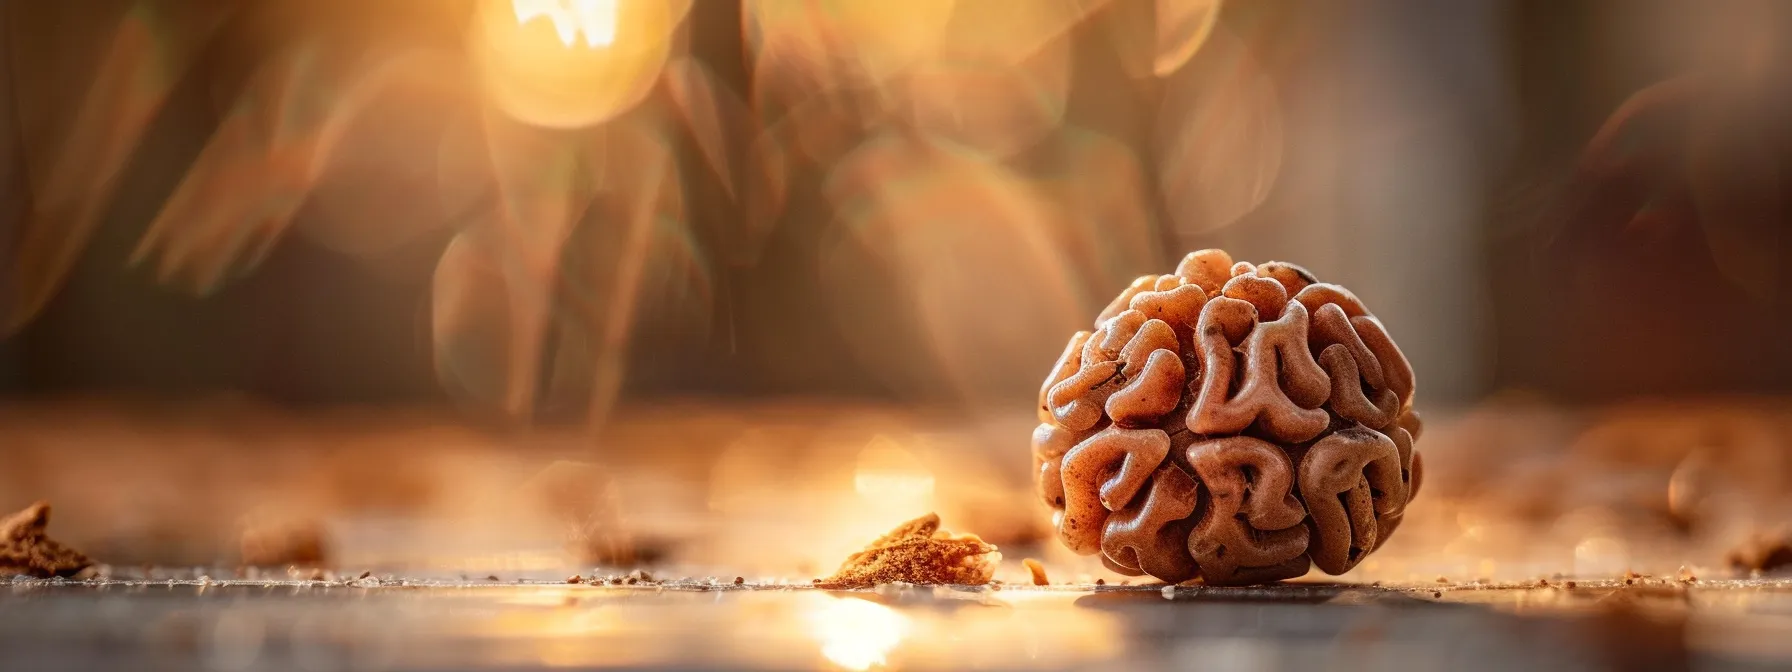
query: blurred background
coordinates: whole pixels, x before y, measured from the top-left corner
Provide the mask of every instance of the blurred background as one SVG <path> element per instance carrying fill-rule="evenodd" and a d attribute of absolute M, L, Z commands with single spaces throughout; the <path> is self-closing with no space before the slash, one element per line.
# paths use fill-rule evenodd
<path fill-rule="evenodd" d="M 476 490 L 564 456 L 628 470 L 621 499 L 697 558 L 740 557 L 712 531 L 721 521 L 830 539 L 765 563 L 828 563 L 879 527 L 933 508 L 999 543 L 1033 544 L 1044 536 L 1022 457 L 1037 387 L 1064 342 L 1137 275 L 1166 272 L 1189 250 L 1223 246 L 1239 259 L 1293 261 L 1357 292 L 1389 327 L 1419 373 L 1418 407 L 1431 418 L 1434 524 L 1412 523 L 1386 554 L 1431 559 L 1450 546 L 1474 572 L 1511 538 L 1559 540 L 1513 568 L 1627 566 L 1636 529 L 1684 541 L 1708 560 L 1748 529 L 1778 520 L 1792 414 L 1777 396 L 1792 391 L 1792 239 L 1785 194 L 1792 6 L 1770 0 L 1356 0 L 908 0 L 74 0 L 0 5 L 0 383 L 6 507 L 54 495 L 74 538 L 122 557 L 203 562 L 228 552 L 227 520 L 272 500 L 298 511 L 478 513 Z M 1690 512 L 1736 470 L 1767 481 L 1713 527 Z M 834 489 L 855 504 L 821 517 Z M 732 497 L 748 483 L 778 495 Z"/>

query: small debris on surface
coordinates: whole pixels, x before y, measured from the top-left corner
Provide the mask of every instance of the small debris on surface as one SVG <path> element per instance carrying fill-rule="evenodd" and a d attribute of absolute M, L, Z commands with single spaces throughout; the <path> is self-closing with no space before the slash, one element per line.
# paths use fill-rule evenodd
<path fill-rule="evenodd" d="M 986 543 L 974 535 L 953 535 L 941 529 L 938 514 L 930 513 L 905 523 L 848 557 L 832 577 L 814 582 L 821 588 L 864 588 L 886 583 L 981 585 L 989 583 L 1000 556 L 995 546 Z"/>
<path fill-rule="evenodd" d="M 646 583 L 650 583 L 654 581 L 654 577 L 648 572 L 644 570 L 638 569 L 630 573 L 631 583 L 635 580 Z"/>
<path fill-rule="evenodd" d="M 333 573 L 321 568 L 312 567 L 308 568 L 294 565 L 287 568 L 287 574 L 290 579 L 301 581 L 329 581 L 334 579 Z"/>
<path fill-rule="evenodd" d="M 734 578 L 733 584 L 737 586 L 744 585 L 745 581 L 743 576 L 738 576 Z"/>
<path fill-rule="evenodd" d="M 1435 579 L 1435 583 L 1446 584 L 1450 583 L 1447 577 L 1440 575 Z"/>
<path fill-rule="evenodd" d="M 582 576 L 575 574 L 567 579 L 565 583 L 572 584 L 581 584 L 585 582 Z"/>
<path fill-rule="evenodd" d="M 1568 581 L 1564 584 L 1567 589 L 1573 589 L 1577 588 L 1577 583 L 1574 581 Z"/>
<path fill-rule="evenodd" d="M 1433 598 L 1441 598 L 1442 594 L 1441 591 L 1433 591 Z"/>
<path fill-rule="evenodd" d="M 1025 558 L 1022 564 L 1029 571 L 1033 585 L 1038 586 L 1044 586 L 1049 585 L 1048 577 L 1045 569 L 1043 565 L 1039 560 L 1032 558 Z"/>
<path fill-rule="evenodd" d="M 1685 584 L 1669 582 L 1643 583 L 1627 583 L 1625 586 L 1606 594 L 1598 599 L 1596 603 L 1623 603 L 1627 604 L 1650 600 L 1670 599 L 1683 601 L 1689 599 L 1689 589 Z"/>
<path fill-rule="evenodd" d="M 498 576 L 494 575 L 488 575 L 485 580 L 492 581 L 499 581 L 501 580 Z"/>
<path fill-rule="evenodd" d="M 46 530 L 50 513 L 50 504 L 40 501 L 0 521 L 0 575 L 27 575 L 41 578 L 60 577 L 72 577 L 89 568 L 93 563 L 86 556 L 47 537 Z"/>
<path fill-rule="evenodd" d="M 1681 582 L 1689 583 L 1696 582 L 1698 579 L 1691 569 L 1685 566 L 1680 566 L 1678 573 L 1678 577 Z"/>
<path fill-rule="evenodd" d="M 1098 578 L 1095 582 L 1095 586 L 1103 586 L 1106 584 L 1105 579 Z"/>
<path fill-rule="evenodd" d="M 1167 600 L 1173 600 L 1175 595 L 1175 586 L 1171 585 L 1166 585 L 1161 591 L 1162 597 Z"/>
<path fill-rule="evenodd" d="M 1758 532 L 1730 551 L 1727 561 L 1735 570 L 1764 573 L 1782 569 L 1792 564 L 1792 536 L 1783 531 L 1770 533 Z"/>

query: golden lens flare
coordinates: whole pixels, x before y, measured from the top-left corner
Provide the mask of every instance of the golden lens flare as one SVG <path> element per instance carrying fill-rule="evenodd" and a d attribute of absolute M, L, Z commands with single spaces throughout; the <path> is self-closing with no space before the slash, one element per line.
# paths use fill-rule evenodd
<path fill-rule="evenodd" d="M 510 116 L 529 124 L 554 128 L 579 128 L 599 123 L 630 110 L 651 91 L 672 50 L 675 33 L 690 6 L 689 0 L 480 0 L 474 15 L 469 45 L 471 59 L 490 101 Z"/>
<path fill-rule="evenodd" d="M 891 134 L 869 140 L 831 168 L 824 191 L 840 216 L 839 234 L 824 238 L 821 276 L 837 312 L 833 315 L 860 361 L 891 387 L 915 393 L 948 393 L 965 400 L 994 399 L 1033 385 L 1021 374 L 1028 362 L 1053 359 L 1027 335 L 1061 327 L 1074 330 L 1082 300 L 1065 254 L 1053 244 L 1054 209 L 1031 182 L 1018 172 L 958 145 Z M 1014 298 L 990 302 L 992 295 Z"/>
<path fill-rule="evenodd" d="M 575 46 L 581 33 L 587 46 L 592 48 L 606 47 L 614 43 L 616 36 L 616 23 L 618 15 L 618 0 L 512 0 L 517 20 L 521 25 L 543 17 L 550 22 L 563 43 L 569 47 Z"/>
<path fill-rule="evenodd" d="M 1153 66 L 1154 73 L 1160 77 L 1166 77 L 1174 73 L 1189 61 L 1207 39 L 1216 24 L 1222 5 L 1221 0 L 1156 0 L 1156 55 Z"/>
<path fill-rule="evenodd" d="M 844 669 L 858 671 L 888 664 L 887 656 L 908 636 L 911 625 L 909 618 L 897 610 L 869 601 L 847 597 L 833 597 L 810 612 L 811 633 L 820 644 L 822 654 L 827 660 Z"/>
<path fill-rule="evenodd" d="M 956 0 L 863 0 L 815 3 L 784 0 L 747 0 L 742 10 L 747 43 L 770 72 L 815 86 L 813 93 L 875 85 L 934 53 L 953 13 Z"/>
<path fill-rule="evenodd" d="M 67 82 L 57 70 L 22 67 L 30 61 L 65 59 L 42 51 L 62 40 L 8 43 L 16 81 L 8 90 L 8 104 L 17 106 L 24 165 L 32 174 L 32 207 L 39 215 L 19 219 L 12 233 L 15 250 L 0 273 L 0 285 L 8 286 L 8 300 L 0 303 L 0 337 L 22 329 L 54 297 L 100 223 L 134 152 L 179 82 L 232 12 L 219 6 L 175 2 L 152 12 L 127 12 L 109 32 L 86 81 Z M 85 88 L 73 108 L 54 112 L 44 104 L 59 97 L 40 93 L 68 84 Z M 64 15 L 60 20 L 81 23 L 101 20 L 92 7 L 49 10 Z"/>
<path fill-rule="evenodd" d="M 1264 204 L 1279 179 L 1284 152 L 1285 132 L 1282 105 L 1273 81 L 1242 40 L 1222 29 L 1211 32 L 1199 57 L 1166 78 L 1164 100 L 1160 109 L 1156 141 L 1160 143 L 1158 180 L 1167 210 L 1178 234 L 1186 238 L 1217 231 L 1238 223 Z"/>

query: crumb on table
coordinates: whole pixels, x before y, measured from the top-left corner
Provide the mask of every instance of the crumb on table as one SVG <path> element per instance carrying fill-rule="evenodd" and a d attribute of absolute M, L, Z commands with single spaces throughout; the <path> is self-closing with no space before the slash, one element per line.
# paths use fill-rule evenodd
<path fill-rule="evenodd" d="M 1039 560 L 1032 558 L 1027 558 L 1023 560 L 1023 564 L 1029 572 L 1031 576 L 1032 583 L 1037 586 L 1044 586 L 1049 585 L 1049 580 L 1045 569 L 1043 565 Z"/>
<path fill-rule="evenodd" d="M 93 563 L 86 556 L 49 538 L 46 533 L 50 510 L 49 503 L 40 501 L 9 517 L 0 521 L 0 575 L 29 575 L 43 578 L 73 576 L 90 567 Z"/>
<path fill-rule="evenodd" d="M 954 535 L 941 530 L 938 514 L 930 513 L 901 525 L 848 558 L 832 577 L 816 581 L 816 586 L 826 588 L 861 588 L 887 583 L 983 585 L 992 580 L 996 561 L 1000 558 L 995 546 L 986 543 L 974 535 Z"/>

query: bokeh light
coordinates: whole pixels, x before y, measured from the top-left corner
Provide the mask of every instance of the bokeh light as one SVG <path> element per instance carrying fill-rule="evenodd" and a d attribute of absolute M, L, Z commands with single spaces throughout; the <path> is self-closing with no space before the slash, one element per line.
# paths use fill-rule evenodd
<path fill-rule="evenodd" d="M 1221 0 L 1156 0 L 1156 56 L 1153 63 L 1153 72 L 1160 77 L 1170 76 L 1184 66 L 1204 44 L 1217 23 L 1222 5 Z"/>
<path fill-rule="evenodd" d="M 1217 30 L 1210 34 L 1199 57 L 1169 76 L 1157 123 L 1160 150 L 1158 180 L 1166 206 L 1179 234 L 1188 237 L 1220 229 L 1238 222 L 1264 203 L 1281 172 L 1284 149 L 1282 104 L 1273 83 L 1246 45 L 1225 31 Z"/>
<path fill-rule="evenodd" d="M 887 664 L 887 656 L 908 636 L 910 627 L 909 619 L 901 613 L 883 605 L 854 597 L 836 597 L 824 602 L 809 613 L 809 624 L 813 635 L 821 645 L 821 653 L 829 661 L 847 670 L 861 671 Z"/>
<path fill-rule="evenodd" d="M 806 87 L 801 96 L 872 87 L 934 53 L 958 0 L 878 0 L 805 2 L 786 0 L 744 0 L 742 11 L 745 40 L 760 61 L 759 81 L 775 90 L 790 91 L 789 87 Z"/>
<path fill-rule="evenodd" d="M 56 95 L 30 97 L 17 91 L 17 112 L 25 165 L 38 215 L 21 223 L 16 250 L 3 272 L 17 297 L 0 306 L 0 336 L 16 332 L 50 300 L 81 255 L 117 189 L 123 171 L 175 87 L 194 64 L 201 50 L 233 13 L 226 7 L 188 3 L 151 6 L 137 3 L 114 22 L 99 18 L 88 8 L 71 5 L 40 8 L 61 14 L 57 24 L 101 32 L 98 63 L 84 79 L 70 70 L 77 61 L 55 51 L 55 41 L 8 41 L 16 62 L 10 73 L 17 88 L 49 92 L 72 81 L 86 82 L 72 111 L 42 104 Z"/>
<path fill-rule="evenodd" d="M 1054 216 L 1035 186 L 998 162 L 951 144 L 893 133 L 870 140 L 834 168 L 825 188 L 841 219 L 838 235 L 827 242 L 822 278 L 833 298 L 837 322 L 864 362 L 895 388 L 920 392 L 943 381 L 958 398 L 970 400 L 996 398 L 1036 384 L 1026 372 L 1028 364 L 1052 357 L 1031 333 L 1072 330 L 1080 323 L 1084 294 L 1066 273 L 1067 263 L 1046 232 Z M 920 351 L 902 349 L 910 343 L 919 344 Z"/>
<path fill-rule="evenodd" d="M 690 6 L 689 0 L 617 0 L 571 3 L 518 0 L 479 0 L 469 34 L 471 59 L 492 102 L 521 121 L 546 127 L 577 128 L 610 119 L 636 105 L 653 89 L 673 48 L 677 30 Z M 568 42 L 563 37 L 567 34 L 584 37 Z"/>

